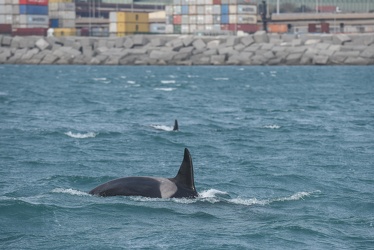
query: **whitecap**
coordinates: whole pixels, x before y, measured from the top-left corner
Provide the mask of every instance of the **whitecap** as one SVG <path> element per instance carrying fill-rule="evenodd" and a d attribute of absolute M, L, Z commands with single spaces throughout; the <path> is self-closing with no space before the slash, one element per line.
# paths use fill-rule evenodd
<path fill-rule="evenodd" d="M 60 193 L 73 195 L 82 196 L 86 196 L 90 195 L 88 193 L 77 190 L 71 189 L 72 188 L 67 189 L 61 188 L 56 188 L 51 191 L 54 193 Z"/>
<path fill-rule="evenodd" d="M 92 132 L 84 133 L 85 134 L 78 133 L 74 133 L 70 131 L 68 132 L 67 132 L 64 134 L 70 137 L 79 139 L 92 138 L 96 137 L 97 134 Z"/>
<path fill-rule="evenodd" d="M 255 198 L 248 199 L 240 198 L 233 198 L 235 199 L 230 199 L 229 202 L 234 204 L 241 205 L 251 206 L 252 205 L 265 205 L 269 204 L 269 201 L 267 200 L 259 200 Z"/>
<path fill-rule="evenodd" d="M 133 81 L 127 81 L 127 83 L 131 84 L 135 84 L 137 82 Z"/>
<path fill-rule="evenodd" d="M 218 195 L 226 195 L 229 193 L 215 189 L 208 189 L 210 190 L 203 191 L 199 193 L 199 197 L 202 198 L 213 198 L 217 196 Z"/>
<path fill-rule="evenodd" d="M 230 79 L 228 78 L 213 78 L 214 80 L 219 81 L 227 81 Z"/>
<path fill-rule="evenodd" d="M 173 131 L 174 126 L 173 128 L 173 126 L 159 125 L 152 125 L 150 126 L 158 130 L 169 131 Z"/>
<path fill-rule="evenodd" d="M 177 88 L 156 88 L 153 90 L 164 91 L 169 92 L 174 90 Z"/>
<path fill-rule="evenodd" d="M 106 78 L 93 78 L 93 80 L 98 81 L 105 81 L 108 79 Z"/>
<path fill-rule="evenodd" d="M 275 124 L 273 125 L 268 125 L 264 126 L 264 128 L 271 129 L 279 129 L 281 126 Z"/>
<path fill-rule="evenodd" d="M 303 200 L 304 198 L 309 196 L 313 194 L 313 193 L 317 193 L 321 191 L 316 191 L 314 192 L 299 192 L 292 195 L 288 197 L 277 198 L 277 199 L 272 200 L 273 202 L 278 201 L 290 201 Z"/>
<path fill-rule="evenodd" d="M 161 83 L 164 84 L 173 84 L 177 82 L 174 80 L 161 80 Z"/>

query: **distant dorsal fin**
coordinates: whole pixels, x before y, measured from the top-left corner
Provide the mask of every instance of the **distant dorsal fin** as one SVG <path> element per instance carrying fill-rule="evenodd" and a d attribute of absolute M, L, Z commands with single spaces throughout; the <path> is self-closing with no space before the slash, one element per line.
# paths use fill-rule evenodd
<path fill-rule="evenodd" d="M 182 185 L 194 191 L 196 191 L 195 185 L 194 182 L 194 175 L 192 159 L 189 150 L 185 147 L 184 153 L 184 157 L 178 173 L 174 179 L 178 182 L 177 183 Z"/>
<path fill-rule="evenodd" d="M 174 128 L 173 126 L 173 131 L 175 131 L 179 130 L 178 122 L 175 118 Z"/>

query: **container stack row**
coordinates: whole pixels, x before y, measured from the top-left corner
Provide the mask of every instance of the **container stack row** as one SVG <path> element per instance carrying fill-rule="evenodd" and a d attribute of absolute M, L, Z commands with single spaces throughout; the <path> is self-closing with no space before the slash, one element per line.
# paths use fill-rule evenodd
<path fill-rule="evenodd" d="M 144 33 L 149 33 L 149 22 L 148 13 L 128 12 L 110 12 L 109 16 L 110 22 L 109 31 L 111 36 L 117 36 L 121 37 L 129 34 Z"/>
<path fill-rule="evenodd" d="M 54 29 L 54 36 L 70 36 L 76 34 L 75 24 L 76 16 L 76 6 L 73 0 L 49 0 L 49 16 L 50 20 L 49 21 L 50 27 Z"/>
<path fill-rule="evenodd" d="M 0 33 L 7 33 L 15 35 L 28 35 L 32 34 L 39 35 L 44 35 L 49 25 L 48 8 L 48 0 L 0 0 Z"/>
<path fill-rule="evenodd" d="M 166 6 L 166 33 L 187 34 L 198 32 L 212 32 L 229 31 L 235 33 L 239 31 L 250 33 L 256 32 L 259 28 L 257 21 L 257 6 L 250 1 L 246 0 L 173 0 L 173 5 Z"/>

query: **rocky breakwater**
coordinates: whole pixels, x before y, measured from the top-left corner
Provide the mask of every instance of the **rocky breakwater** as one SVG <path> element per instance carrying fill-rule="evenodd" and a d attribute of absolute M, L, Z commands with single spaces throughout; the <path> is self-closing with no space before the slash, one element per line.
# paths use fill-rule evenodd
<path fill-rule="evenodd" d="M 0 36 L 0 64 L 61 64 L 98 65 L 370 65 L 374 64 L 374 34 L 307 34 L 303 35 L 289 34 L 270 34 L 260 31 L 252 35 L 244 36 L 187 36 L 165 35 L 136 35 L 123 37 L 107 38 L 83 37 L 20 37 Z"/>

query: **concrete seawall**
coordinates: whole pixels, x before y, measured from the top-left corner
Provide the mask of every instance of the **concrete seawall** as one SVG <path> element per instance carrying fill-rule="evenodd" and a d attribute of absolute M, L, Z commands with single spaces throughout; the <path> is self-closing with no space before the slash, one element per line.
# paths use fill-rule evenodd
<path fill-rule="evenodd" d="M 75 37 L 13 37 L 0 35 L 0 64 L 55 64 L 106 65 L 374 65 L 374 34 L 307 34 L 303 35 L 287 34 L 270 34 L 260 31 L 252 35 L 244 36 L 218 36 L 214 37 L 200 36 L 133 35 L 119 38 Z"/>

